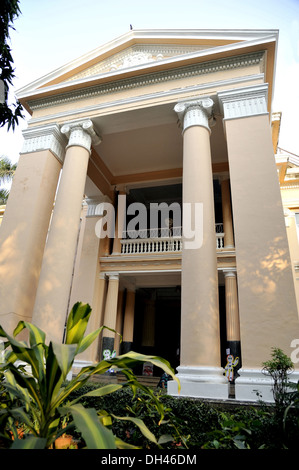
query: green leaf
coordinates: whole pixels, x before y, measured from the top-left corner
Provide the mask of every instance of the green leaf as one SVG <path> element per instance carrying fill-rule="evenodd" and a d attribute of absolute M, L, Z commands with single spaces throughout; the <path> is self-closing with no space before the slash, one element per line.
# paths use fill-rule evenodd
<path fill-rule="evenodd" d="M 16 439 L 11 447 L 11 449 L 45 449 L 47 441 L 47 439 L 43 438 L 39 438 L 34 436 L 30 436 L 23 439 Z"/>
<path fill-rule="evenodd" d="M 86 329 L 91 313 L 91 308 L 88 304 L 84 304 L 79 302 L 77 302 L 73 307 L 69 314 L 67 322 L 66 335 L 66 344 L 79 344 L 82 340 L 85 333 Z"/>
<path fill-rule="evenodd" d="M 112 414 L 111 414 L 115 419 L 125 421 L 129 421 L 135 424 L 140 430 L 145 437 L 149 440 L 157 445 L 158 443 L 155 436 L 154 435 L 148 428 L 142 420 L 138 418 L 130 417 L 119 417 Z"/>
<path fill-rule="evenodd" d="M 81 404 L 77 404 L 69 407 L 65 407 L 66 411 L 69 411 L 72 415 L 76 426 L 80 431 L 88 449 L 116 449 L 115 439 L 111 431 L 106 428 L 101 423 L 98 417 L 96 410 L 92 408 L 86 409 Z"/>
<path fill-rule="evenodd" d="M 72 364 L 76 355 L 77 346 L 74 344 L 65 344 L 51 343 L 53 350 L 53 352 L 57 360 L 57 362 L 61 371 L 63 376 L 63 380 L 65 379 L 72 366 Z"/>

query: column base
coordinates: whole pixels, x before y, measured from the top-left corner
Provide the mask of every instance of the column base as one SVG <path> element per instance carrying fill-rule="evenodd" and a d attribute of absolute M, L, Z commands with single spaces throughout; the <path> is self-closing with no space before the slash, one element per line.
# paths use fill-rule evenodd
<path fill-rule="evenodd" d="M 241 368 L 238 372 L 239 376 L 235 382 L 235 396 L 236 400 L 243 401 L 256 401 L 260 400 L 264 402 L 274 403 L 273 392 L 273 381 L 270 377 L 263 374 L 261 370 L 255 369 L 243 369 Z M 289 377 L 289 381 L 297 383 L 299 379 L 299 371 L 294 371 Z"/>
<path fill-rule="evenodd" d="M 198 398 L 223 399 L 228 399 L 229 393 L 229 383 L 224 375 L 224 371 L 222 368 L 185 366 L 180 366 L 176 369 L 178 370 L 177 378 L 179 379 L 181 387 L 180 394 L 178 391 L 178 386 L 176 381 L 169 381 L 167 385 L 169 395 L 178 396 L 182 396 Z"/>
<path fill-rule="evenodd" d="M 122 355 L 127 353 L 131 351 L 132 350 L 133 342 L 127 341 L 123 341 L 121 344 L 121 353 Z"/>

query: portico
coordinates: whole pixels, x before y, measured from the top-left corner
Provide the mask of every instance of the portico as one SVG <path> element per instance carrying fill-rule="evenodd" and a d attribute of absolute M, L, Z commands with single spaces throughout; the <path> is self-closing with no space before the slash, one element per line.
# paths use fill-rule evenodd
<path fill-rule="evenodd" d="M 67 314 L 76 301 L 88 302 L 92 307 L 90 330 L 105 325 L 100 341 L 82 355 L 81 364 L 101 360 L 105 351 L 125 352 L 136 346 L 151 348 L 154 354 L 158 339 L 154 297 L 157 293 L 175 296 L 181 307 L 173 324 L 165 302 L 165 317 L 169 318 L 169 333 L 177 337 L 179 319 L 179 365 L 177 369 L 182 395 L 228 399 L 228 381 L 223 372 L 227 350 L 240 359 L 235 397 L 246 400 L 256 400 L 254 389 L 261 390 L 269 398 L 269 387 L 261 373 L 261 363 L 268 359 L 273 346 L 282 348 L 289 355 L 292 338 L 299 337 L 298 314 L 288 245 L 270 130 L 272 90 L 277 38 L 275 31 L 227 32 L 132 31 L 75 63 L 55 72 L 20 91 L 20 100 L 32 114 L 28 129 L 24 131 L 24 145 L 0 232 L 0 277 L 2 326 L 11 332 L 20 318 L 33 322 L 47 333 L 47 340 L 62 341 Z M 160 212 L 155 226 L 149 224 L 151 210 L 163 202 L 170 212 Z M 133 223 L 139 211 L 145 214 L 141 226 Z M 168 393 L 177 394 L 176 385 L 170 381 Z M 106 232 L 108 221 L 115 230 Z"/>

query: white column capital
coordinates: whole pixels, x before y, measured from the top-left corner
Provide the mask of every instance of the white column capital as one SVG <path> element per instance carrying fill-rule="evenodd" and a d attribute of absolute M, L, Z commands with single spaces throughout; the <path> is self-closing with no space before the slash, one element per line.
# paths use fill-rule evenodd
<path fill-rule="evenodd" d="M 225 277 L 236 277 L 236 268 L 223 268 L 223 273 Z"/>
<path fill-rule="evenodd" d="M 230 90 L 218 93 L 220 108 L 224 116 L 224 120 L 233 119 L 268 114 L 267 104 L 268 98 L 268 84 L 262 84 L 258 85 Z"/>
<path fill-rule="evenodd" d="M 212 99 L 207 97 L 205 98 L 201 98 L 188 101 L 180 102 L 175 105 L 174 110 L 178 115 L 183 127 L 183 132 L 188 128 L 194 126 L 199 126 L 207 128 L 210 133 L 210 128 L 213 124 L 212 113 L 213 106 L 214 104 Z"/>
<path fill-rule="evenodd" d="M 106 202 L 107 203 L 112 203 L 110 198 L 108 196 L 104 195 L 99 195 L 101 196 L 96 196 L 88 198 L 85 199 L 85 203 L 87 204 L 87 212 L 86 217 L 98 217 L 103 216 Z"/>
<path fill-rule="evenodd" d="M 84 148 L 89 152 L 90 152 L 92 144 L 96 145 L 101 142 L 101 137 L 97 135 L 94 129 L 92 121 L 90 119 L 86 119 L 86 120 L 74 122 L 66 123 L 61 126 L 61 133 L 67 136 L 69 140 L 66 148 L 73 146 L 80 146 Z"/>
<path fill-rule="evenodd" d="M 20 153 L 23 154 L 41 151 L 46 150 L 50 150 L 61 163 L 63 163 L 65 152 L 65 137 L 61 133 L 58 124 L 48 124 L 42 126 L 34 127 L 30 127 L 22 131 L 24 141 L 22 149 Z"/>

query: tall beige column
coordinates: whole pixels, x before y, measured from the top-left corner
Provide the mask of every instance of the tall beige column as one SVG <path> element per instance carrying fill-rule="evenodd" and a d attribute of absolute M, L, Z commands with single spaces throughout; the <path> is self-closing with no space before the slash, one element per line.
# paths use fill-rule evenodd
<path fill-rule="evenodd" d="M 234 357 L 239 357 L 240 362 L 240 355 L 241 351 L 240 346 L 240 329 L 239 314 L 238 301 L 237 284 L 236 273 L 233 269 L 224 270 L 225 284 L 226 313 L 226 332 L 227 346 L 230 350 L 230 353 L 234 355 Z"/>
<path fill-rule="evenodd" d="M 115 226 L 115 234 L 113 242 L 113 255 L 117 255 L 121 254 L 121 243 L 122 235 L 124 227 L 125 220 L 126 206 L 126 196 L 125 198 L 126 193 L 124 189 L 120 189 L 118 194 L 117 209 L 116 219 Z"/>
<path fill-rule="evenodd" d="M 179 115 L 183 129 L 183 240 L 182 263 L 181 349 L 181 364 L 178 368 L 178 376 L 182 385 L 182 394 L 194 394 L 198 396 L 227 396 L 227 388 L 221 389 L 224 382 L 223 371 L 220 366 L 220 341 L 219 318 L 217 262 L 216 254 L 214 202 L 209 120 L 213 106 L 213 101 L 208 97 L 176 105 L 175 110 Z M 187 231 L 188 226 L 193 228 L 200 239 L 193 243 L 189 238 Z M 189 211 L 192 215 L 192 220 L 188 217 Z"/>
<path fill-rule="evenodd" d="M 256 375 L 262 368 L 262 363 L 270 358 L 273 347 L 281 348 L 288 356 L 292 354 L 291 343 L 293 339 L 299 337 L 299 324 L 292 270 L 280 191 L 272 143 L 268 109 L 268 84 L 263 84 L 241 89 L 237 89 L 219 93 L 219 100 L 223 111 L 229 163 L 235 238 L 242 358 L 242 368 L 235 385 L 242 385 L 245 399 L 256 398 L 255 391 L 266 378 L 259 372 L 259 379 Z M 260 379 L 260 384 L 255 383 Z"/>
<path fill-rule="evenodd" d="M 46 126 L 30 128 L 23 131 L 24 145 L 18 162 L 0 231 L 0 325 L 11 334 L 20 320 L 31 321 L 33 308 L 45 244 L 58 180 L 64 156 L 65 143 L 56 124 Z"/>
<path fill-rule="evenodd" d="M 86 206 L 84 207 L 79 240 L 71 293 L 69 304 L 69 310 L 77 301 L 88 303 L 92 308 L 91 316 L 89 322 L 86 333 L 88 333 L 96 329 L 102 324 L 103 298 L 104 289 L 100 271 L 100 246 L 104 239 L 99 237 L 96 229 L 96 225 L 103 216 L 102 206 L 110 199 L 102 195 L 84 199 Z M 80 359 L 94 362 L 97 358 L 97 342 L 95 341 L 80 357 Z"/>
<path fill-rule="evenodd" d="M 221 185 L 222 207 L 223 220 L 224 238 L 224 249 L 230 249 L 234 248 L 234 243 L 233 226 L 231 206 L 230 187 L 230 182 L 228 178 L 223 177 L 221 180 Z"/>
<path fill-rule="evenodd" d="M 72 123 L 62 127 L 61 132 L 69 138 L 61 177 L 56 198 L 49 234 L 44 254 L 43 261 L 33 314 L 33 319 L 36 325 L 47 332 L 47 340 L 53 340 L 59 342 L 63 340 L 64 327 L 67 316 L 76 251 L 81 210 L 89 157 L 92 139 L 96 137 L 91 120 L 87 120 L 82 122 Z"/>
<path fill-rule="evenodd" d="M 124 317 L 123 338 L 122 349 L 122 353 L 129 352 L 132 348 L 134 329 L 134 324 L 135 302 L 135 290 L 131 289 L 128 289 L 126 295 L 126 303 Z"/>
<path fill-rule="evenodd" d="M 119 273 L 107 273 L 108 281 L 108 288 L 107 292 L 105 309 L 104 318 L 104 326 L 112 329 L 116 331 L 117 309 L 118 303 L 119 281 Z M 109 350 L 111 353 L 114 349 L 115 339 L 115 333 L 107 329 L 103 329 L 102 346 L 101 350 L 102 352 L 102 358 L 104 350 Z"/>
<path fill-rule="evenodd" d="M 118 356 L 120 354 L 121 344 L 121 339 L 123 332 L 123 318 L 124 296 L 125 298 L 124 292 L 125 292 L 124 288 L 119 287 L 119 291 L 118 296 L 117 317 L 116 320 L 116 325 L 115 329 L 117 334 L 115 335 L 115 339 L 114 348 Z"/>

